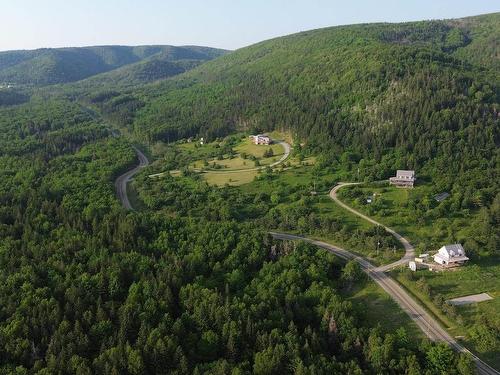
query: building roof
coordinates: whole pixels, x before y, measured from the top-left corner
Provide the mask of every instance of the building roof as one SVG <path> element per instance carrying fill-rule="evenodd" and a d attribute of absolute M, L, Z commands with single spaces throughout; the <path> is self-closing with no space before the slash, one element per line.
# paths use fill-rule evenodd
<path fill-rule="evenodd" d="M 450 245 L 445 245 L 439 249 L 439 251 L 440 253 L 442 249 L 443 250 L 450 256 L 460 256 L 465 255 L 465 251 L 462 245 L 460 244 L 452 244 Z"/>
<path fill-rule="evenodd" d="M 444 192 L 439 194 L 438 194 L 434 196 L 434 198 L 437 202 L 441 202 L 442 201 L 448 197 L 449 197 L 450 194 L 448 192 Z"/>
<path fill-rule="evenodd" d="M 398 177 L 403 176 L 414 177 L 415 173 L 415 171 L 413 170 L 397 170 L 397 172 L 396 174 Z"/>
<path fill-rule="evenodd" d="M 434 260 L 438 263 L 442 263 L 442 261 L 449 263 L 463 262 L 469 260 L 469 258 L 465 256 L 459 256 L 445 257 L 440 254 L 438 254 L 434 256 Z"/>

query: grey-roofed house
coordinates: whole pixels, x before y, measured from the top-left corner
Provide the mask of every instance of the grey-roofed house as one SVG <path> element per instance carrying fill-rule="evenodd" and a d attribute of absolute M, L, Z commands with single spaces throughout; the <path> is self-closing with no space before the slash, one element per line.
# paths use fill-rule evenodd
<path fill-rule="evenodd" d="M 465 255 L 465 251 L 461 244 L 452 244 L 450 245 L 446 245 L 440 248 L 434 256 L 434 261 L 439 264 L 448 266 L 453 265 L 459 265 L 470 259 Z"/>
<path fill-rule="evenodd" d="M 396 176 L 394 177 L 390 177 L 389 182 L 392 185 L 403 187 L 413 187 L 416 179 L 415 175 L 415 171 L 411 170 L 397 170 Z"/>

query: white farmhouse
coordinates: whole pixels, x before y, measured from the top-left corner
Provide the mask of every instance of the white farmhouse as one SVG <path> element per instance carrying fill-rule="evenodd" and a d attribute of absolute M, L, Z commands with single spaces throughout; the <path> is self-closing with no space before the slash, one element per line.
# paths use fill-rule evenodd
<path fill-rule="evenodd" d="M 267 136 L 262 134 L 257 134 L 259 135 L 251 135 L 250 137 L 255 145 L 268 145 L 272 143 L 271 138 Z"/>
<path fill-rule="evenodd" d="M 465 251 L 461 244 L 454 244 L 450 245 L 446 245 L 440 248 L 434 256 L 434 261 L 441 265 L 457 265 L 461 264 L 470 259 L 465 255 Z"/>
<path fill-rule="evenodd" d="M 415 170 L 397 170 L 396 175 L 395 177 L 390 177 L 389 182 L 392 186 L 393 185 L 401 187 L 413 187 L 416 180 L 415 174 Z"/>

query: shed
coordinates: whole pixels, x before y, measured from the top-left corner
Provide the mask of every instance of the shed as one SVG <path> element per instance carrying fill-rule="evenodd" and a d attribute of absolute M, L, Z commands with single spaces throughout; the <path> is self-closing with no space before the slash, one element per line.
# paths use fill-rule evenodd
<path fill-rule="evenodd" d="M 442 192 L 442 193 L 435 195 L 434 198 L 437 202 L 441 202 L 442 201 L 448 197 L 449 197 L 450 194 L 447 192 Z"/>

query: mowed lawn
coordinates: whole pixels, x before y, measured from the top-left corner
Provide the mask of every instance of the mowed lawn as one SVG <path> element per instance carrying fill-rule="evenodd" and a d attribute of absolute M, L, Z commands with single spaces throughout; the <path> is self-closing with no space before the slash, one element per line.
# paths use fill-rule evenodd
<path fill-rule="evenodd" d="M 202 177 L 211 185 L 224 186 L 224 185 L 237 186 L 252 182 L 259 173 L 258 169 L 275 163 L 281 159 L 284 154 L 284 147 L 278 143 L 270 145 L 254 145 L 248 137 L 240 142 L 233 150 L 238 153 L 232 157 L 226 154 L 222 160 L 214 159 L 208 160 L 208 167 L 203 160 L 199 160 L 193 163 L 191 167 L 199 170 L 203 169 Z M 273 156 L 269 157 L 264 157 L 264 155 L 269 149 L 273 149 Z M 249 158 L 253 156 L 258 160 L 258 164 Z M 214 164 L 220 166 L 220 169 L 213 168 Z M 243 158 L 241 154 L 246 154 L 247 158 Z"/>
<path fill-rule="evenodd" d="M 251 169 L 255 168 L 255 163 L 251 160 L 242 158 L 238 156 L 231 158 L 228 157 L 222 160 L 212 159 L 208 161 L 209 165 L 205 166 L 202 160 L 195 161 L 191 166 L 192 168 L 197 169 L 203 169 L 201 168 L 209 169 L 213 168 L 213 164 L 220 166 L 225 170 L 232 170 Z"/>
<path fill-rule="evenodd" d="M 244 171 L 246 170 L 241 170 L 236 173 L 220 172 L 214 171 L 206 172 L 202 174 L 203 178 L 208 184 L 213 185 L 222 186 L 226 185 L 233 186 L 237 186 L 249 183 L 253 181 L 259 172 L 256 170 L 252 170 Z"/>
<path fill-rule="evenodd" d="M 205 168 L 209 170 L 214 163 L 222 167 L 226 170 L 253 169 L 257 167 L 254 161 L 249 158 L 253 156 L 258 159 L 260 166 L 265 166 L 273 163 L 279 160 L 284 154 L 284 150 L 283 146 L 279 144 L 265 145 L 254 145 L 249 138 L 241 141 L 242 142 L 233 149 L 237 153 L 232 157 L 225 155 L 221 161 L 216 158 L 207 159 L 209 166 L 204 166 L 204 160 L 196 160 L 191 166 L 198 169 Z M 264 155 L 270 148 L 273 152 L 273 156 L 269 157 L 264 157 Z M 247 159 L 243 158 L 241 154 L 247 154 Z"/>
<path fill-rule="evenodd" d="M 247 184 L 255 180 L 255 178 L 265 167 L 279 162 L 283 157 L 285 153 L 285 148 L 277 142 L 270 145 L 255 145 L 249 137 L 243 134 L 233 137 L 229 137 L 221 141 L 220 140 L 202 145 L 198 142 L 181 143 L 175 146 L 180 153 L 189 153 L 191 161 L 189 163 L 188 168 L 193 171 L 201 174 L 203 179 L 211 185 L 222 186 L 228 185 L 233 186 L 237 186 Z M 280 132 L 273 132 L 272 138 L 278 140 L 290 138 L 285 134 Z M 288 166 L 296 166 L 300 164 L 298 160 L 291 159 L 286 161 Z M 171 170 L 170 174 L 175 177 L 181 176 L 180 170 Z M 314 162 L 314 158 L 309 158 L 302 163 L 312 165 Z M 231 152 L 224 148 L 227 142 L 232 142 Z M 272 156 L 264 156 L 272 149 Z M 276 165 L 275 168 L 283 168 L 284 166 Z"/>
<path fill-rule="evenodd" d="M 284 153 L 284 147 L 278 143 L 274 143 L 270 145 L 256 145 L 248 138 L 244 140 L 238 145 L 234 149 L 238 154 L 245 153 L 248 155 L 252 155 L 258 158 L 264 158 L 264 154 L 270 147 L 273 151 L 273 155 L 281 157 Z"/>

